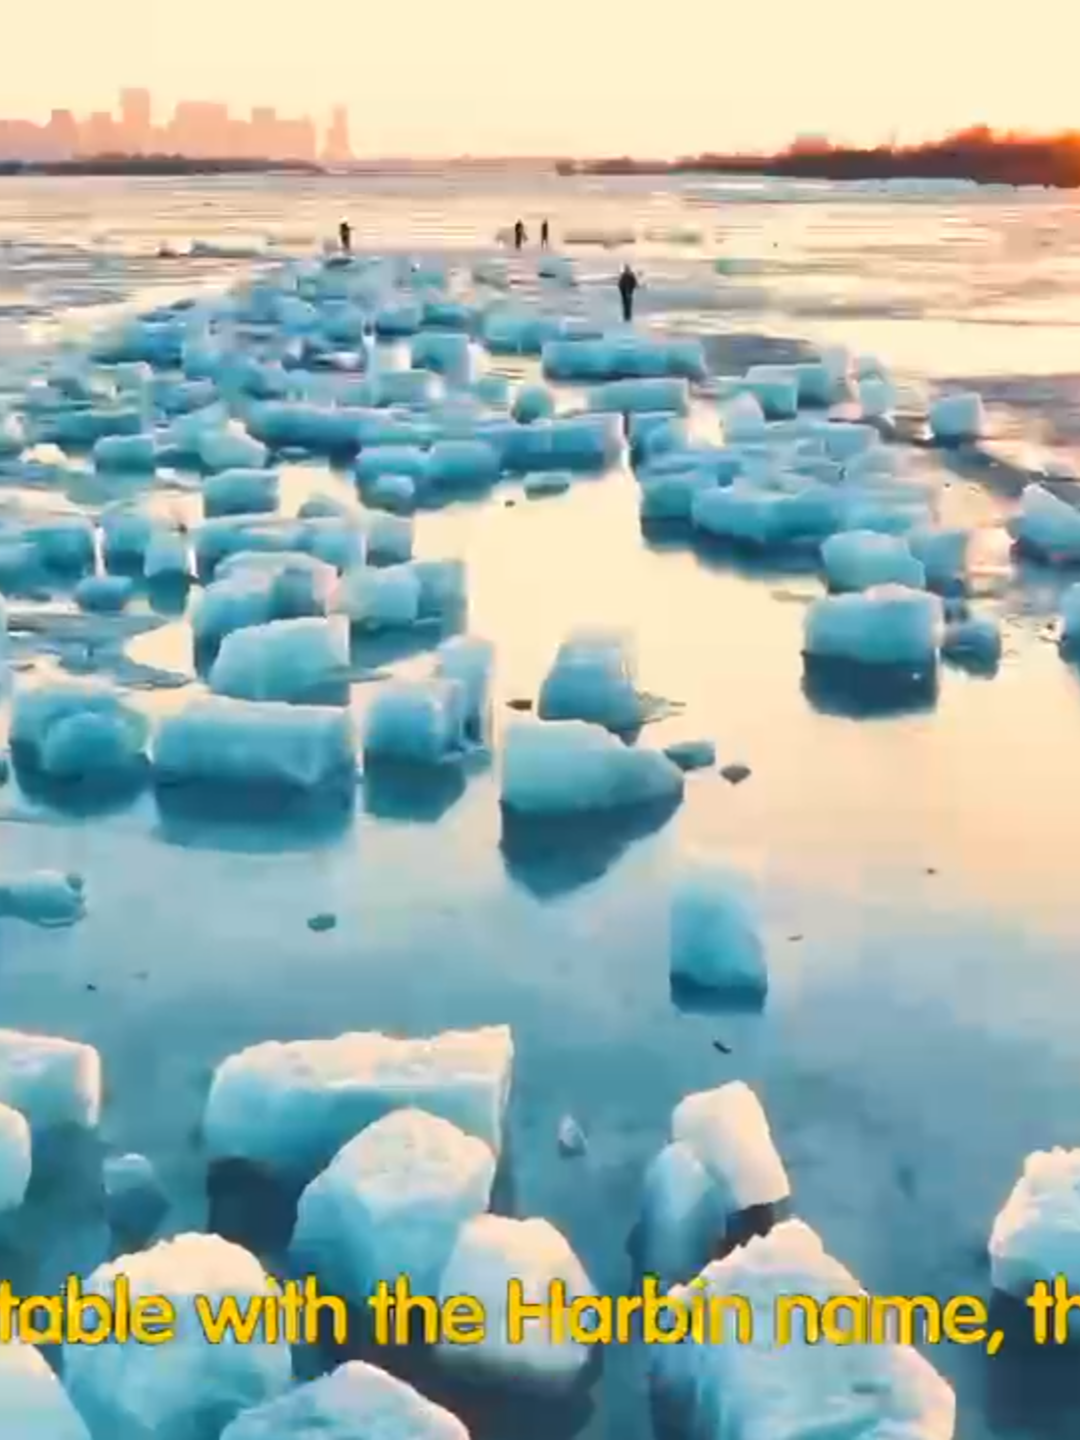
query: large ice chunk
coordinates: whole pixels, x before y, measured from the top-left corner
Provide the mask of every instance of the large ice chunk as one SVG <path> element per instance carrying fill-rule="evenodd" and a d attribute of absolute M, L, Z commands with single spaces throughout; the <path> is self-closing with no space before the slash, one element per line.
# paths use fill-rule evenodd
<path fill-rule="evenodd" d="M 448 1411 L 425 1398 L 409 1384 L 363 1361 L 350 1361 L 330 1373 L 240 1415 L 224 1431 L 220 1440 L 323 1440 L 469 1440 L 469 1432 L 461 1421 Z M 41 1440 L 68 1440 L 68 1436 L 45 1434 Z"/>
<path fill-rule="evenodd" d="M 190 1440 L 211 1417 L 217 1427 L 244 1411 L 284 1392 L 292 1381 L 292 1358 L 287 1342 L 269 1343 L 259 1334 L 242 1344 L 232 1334 L 215 1344 L 204 1330 L 200 1307 L 213 1315 L 232 1298 L 242 1311 L 256 1297 L 274 1295 L 274 1284 L 254 1255 L 218 1236 L 188 1233 L 99 1266 L 86 1281 L 84 1292 L 112 1298 L 118 1278 L 125 1277 L 133 1302 L 145 1296 L 167 1299 L 173 1310 L 172 1339 L 155 1345 L 133 1343 L 67 1344 L 64 1350 L 64 1380 L 74 1401 L 96 1434 L 135 1440 Z"/>
<path fill-rule="evenodd" d="M 663 340 L 633 335 L 618 335 L 595 339 L 552 339 L 542 347 L 543 373 L 552 380 L 579 382 L 675 377 L 698 381 L 707 375 L 707 364 L 703 348 L 697 340 Z"/>
<path fill-rule="evenodd" d="M 36 1347 L 14 1340 L 0 1346 L 0 1412 L 3 1416 L 6 1433 L 14 1440 L 91 1440 L 90 1433 L 68 1396 L 55 1372 Z"/>
<path fill-rule="evenodd" d="M 733 1213 L 756 1207 L 777 1204 L 790 1197 L 789 1179 L 773 1142 L 766 1115 L 755 1093 L 743 1081 L 733 1081 L 716 1089 L 685 1096 L 672 1115 L 672 1140 L 688 1145 L 720 1187 Z"/>
<path fill-rule="evenodd" d="M 522 474 L 532 471 L 549 470 L 598 471 L 617 463 L 623 452 L 623 436 L 619 416 L 611 414 L 583 414 L 536 421 L 530 424 L 509 427 L 503 438 L 502 466 L 510 472 Z"/>
<path fill-rule="evenodd" d="M 421 585 L 411 565 L 395 565 L 383 568 L 358 567 L 346 572 L 343 578 L 337 601 L 338 608 L 357 629 L 378 630 L 412 627 L 419 618 Z"/>
<path fill-rule="evenodd" d="M 101 472 L 150 474 L 154 471 L 156 460 L 156 444 L 151 435 L 103 436 L 93 447 L 92 457 L 96 469 Z"/>
<path fill-rule="evenodd" d="M 93 1047 L 66 1039 L 5 1029 L 0 1031 L 0 1101 L 21 1113 L 35 1132 L 68 1125 L 83 1129 L 97 1128 L 101 1112 L 102 1076 L 100 1055 Z"/>
<path fill-rule="evenodd" d="M 399 1275 L 407 1275 L 412 1294 L 434 1296 L 463 1224 L 487 1211 L 497 1163 L 489 1145 L 441 1118 L 416 1109 L 400 1109 L 368 1126 L 338 1152 L 331 1164 L 308 1185 L 300 1199 L 291 1249 L 294 1262 L 302 1271 L 313 1270 L 334 1291 L 361 1308 L 382 1280 L 392 1289 Z"/>
<path fill-rule="evenodd" d="M 714 486 L 697 491 L 691 501 L 692 526 L 703 533 L 736 545 L 765 550 L 822 540 L 835 531 L 842 517 L 842 500 L 830 486 L 806 482 L 793 490 L 768 490 L 738 481 L 729 488 Z"/>
<path fill-rule="evenodd" d="M 794 417 L 798 413 L 799 393 L 799 379 L 793 368 L 774 365 L 764 364 L 751 367 L 742 383 L 746 391 L 757 399 L 767 419 L 780 420 Z"/>
<path fill-rule="evenodd" d="M 944 529 L 922 526 L 913 530 L 907 537 L 911 551 L 924 567 L 927 584 L 936 589 L 955 589 L 962 586 L 967 573 L 972 535 L 969 530 L 956 528 Z"/>
<path fill-rule="evenodd" d="M 477 637 L 456 636 L 441 644 L 436 656 L 436 674 L 441 680 L 458 682 L 463 710 L 463 727 L 466 738 L 474 743 L 483 743 L 489 730 L 491 705 L 490 694 L 491 676 L 494 659 L 494 648 L 490 641 Z"/>
<path fill-rule="evenodd" d="M 262 467 L 266 462 L 268 454 L 266 445 L 243 431 L 239 426 L 233 425 L 220 429 L 207 427 L 198 434 L 196 444 L 198 456 L 203 466 L 210 471 L 225 471 L 233 469 L 250 469 Z"/>
<path fill-rule="evenodd" d="M 977 393 L 960 393 L 941 397 L 931 405 L 928 419 L 933 436 L 938 442 L 953 443 L 972 441 L 980 439 L 985 427 L 985 415 L 981 398 Z"/>
<path fill-rule="evenodd" d="M 749 877 L 719 858 L 702 855 L 685 856 L 677 871 L 672 894 L 670 924 L 671 972 L 673 981 L 736 996 L 764 997 L 768 983 L 764 942 Z"/>
<path fill-rule="evenodd" d="M 374 445 L 361 451 L 355 466 L 355 474 L 358 482 L 364 485 L 372 484 L 385 476 L 399 476 L 411 478 L 420 487 L 426 481 L 428 472 L 428 456 L 426 451 L 419 446 L 401 445 Z"/>
<path fill-rule="evenodd" d="M 656 1155 L 645 1173 L 639 1222 L 636 1235 L 638 1265 L 642 1273 L 655 1275 L 663 1289 L 694 1278 L 723 1244 L 731 1216 L 723 1190 L 690 1146 L 681 1142 L 671 1142 Z"/>
<path fill-rule="evenodd" d="M 154 768 L 161 782 L 179 784 L 222 784 L 282 787 L 307 791 L 356 777 L 355 737 L 349 714 L 334 708 L 236 700 L 223 697 L 209 697 L 191 701 L 184 709 L 166 717 L 159 727 L 154 748 Z"/>
<path fill-rule="evenodd" d="M 32 1165 L 30 1127 L 21 1112 L 0 1102 L 0 1213 L 18 1209 L 22 1204 L 30 1181 Z M 2 1381 L 0 1382 L 0 1407 L 3 1403 Z"/>
<path fill-rule="evenodd" d="M 1027 1155 L 1021 1175 L 994 1222 L 989 1243 L 993 1288 L 1024 1300 L 1040 1280 L 1052 1286 L 1055 1276 L 1063 1275 L 1073 1295 L 1080 1286 L 1080 1150 L 1068 1150 L 1058 1147 L 1048 1151 L 1037 1151 Z"/>
<path fill-rule="evenodd" d="M 26 538 L 35 548 L 41 563 L 48 568 L 67 573 L 80 574 L 94 568 L 96 537 L 94 527 L 87 517 L 74 514 L 58 514 L 46 520 L 37 521 L 27 527 Z"/>
<path fill-rule="evenodd" d="M 5 459 L 15 458 L 26 448 L 28 441 L 24 426 L 19 417 L 7 412 L 0 411 L 0 458 Z"/>
<path fill-rule="evenodd" d="M 207 477 L 203 486 L 204 511 L 208 518 L 223 516 L 250 515 L 271 513 L 277 509 L 280 496 L 280 482 L 276 472 L 264 469 L 244 468 L 233 468 L 219 471 Z"/>
<path fill-rule="evenodd" d="M 761 440 L 767 433 L 767 425 L 764 411 L 757 396 L 744 391 L 723 404 L 720 413 L 725 438 L 730 445 Z"/>
<path fill-rule="evenodd" d="M 427 478 L 429 483 L 435 490 L 459 487 L 470 487 L 494 484 L 498 480 L 501 467 L 499 452 L 484 440 L 444 440 L 435 444 L 429 452 Z"/>
<path fill-rule="evenodd" d="M 614 381 L 591 390 L 588 399 L 588 409 L 598 412 L 626 414 L 663 412 L 686 416 L 689 410 L 689 388 L 685 380 L 660 378 Z"/>
<path fill-rule="evenodd" d="M 1080 510 L 1055 495 L 1040 485 L 1032 484 L 1025 487 L 1022 495 L 1020 512 L 1014 523 L 1014 532 L 1019 545 L 1039 558 L 1053 564 L 1071 565 L 1080 563 Z"/>
<path fill-rule="evenodd" d="M 364 759 L 368 765 L 389 760 L 407 764 L 434 765 L 460 758 L 468 745 L 465 733 L 466 701 L 464 687 L 456 680 L 436 678 L 425 680 L 392 680 L 380 689 L 367 711 L 363 742 Z"/>
<path fill-rule="evenodd" d="M 217 578 L 199 596 L 191 615 L 192 628 L 198 644 L 212 646 L 234 632 L 248 626 L 262 626 L 274 621 L 324 615 L 333 602 L 337 589 L 337 576 L 332 567 L 314 557 L 286 552 L 261 558 L 275 563 L 256 564 L 241 551 L 233 559 L 240 563 L 227 565 Z"/>
<path fill-rule="evenodd" d="M 426 329 L 414 338 L 411 345 L 411 362 L 413 367 L 430 370 L 446 377 L 457 385 L 466 384 L 472 378 L 475 367 L 475 356 L 469 335 L 445 330 L 432 332 Z"/>
<path fill-rule="evenodd" d="M 308 617 L 274 621 L 268 624 L 241 628 L 225 637 L 210 673 L 210 687 L 215 694 L 251 701 L 278 701 L 295 704 L 344 703 L 347 697 L 350 668 L 349 627 L 345 617 Z"/>
<path fill-rule="evenodd" d="M 538 703 L 538 715 L 545 720 L 584 720 L 617 731 L 630 731 L 640 726 L 645 718 L 645 707 L 635 684 L 635 659 L 629 637 L 616 632 L 582 629 L 572 633 L 561 645 L 541 688 Z"/>
<path fill-rule="evenodd" d="M 513 1064 L 513 1042 L 509 1026 L 495 1026 L 469 1031 L 447 1031 L 428 1039 L 403 1039 L 374 1032 L 345 1034 L 332 1039 L 265 1042 L 229 1056 L 215 1071 L 205 1112 L 204 1137 L 212 1159 L 241 1159 L 296 1180 L 310 1180 L 360 1131 L 393 1111 L 412 1107 L 448 1121 L 499 1152 Z"/>
<path fill-rule="evenodd" d="M 531 1318 L 524 1322 L 519 1344 L 508 1330 L 510 1284 L 517 1282 L 524 1305 L 547 1305 L 554 1282 L 563 1282 L 567 1304 L 597 1295 L 588 1273 L 564 1236 L 546 1220 L 480 1215 L 464 1226 L 438 1287 L 442 1302 L 463 1294 L 479 1300 L 485 1318 L 484 1337 L 468 1345 L 439 1342 L 435 1356 L 444 1367 L 476 1381 L 559 1392 L 575 1385 L 589 1361 L 590 1347 L 572 1338 L 553 1339 L 545 1322 Z"/>
<path fill-rule="evenodd" d="M 137 766 L 145 755 L 149 736 L 149 724 L 145 716 L 116 693 L 102 685 L 55 683 L 18 691 L 15 701 L 10 736 L 14 752 L 22 754 L 26 762 L 57 779 L 72 780 L 111 776 Z"/>
<path fill-rule="evenodd" d="M 684 791 L 684 773 L 661 752 L 629 747 L 604 728 L 578 720 L 541 722 L 518 722 L 508 730 L 504 752 L 501 786 L 501 805 L 512 814 L 536 817 L 567 817 L 593 812 L 607 813 L 680 800 Z"/>
<path fill-rule="evenodd" d="M 364 410 L 357 407 L 327 407 L 304 403 L 271 401 L 252 406 L 247 415 L 247 426 L 252 435 L 267 445 L 277 449 L 294 447 L 325 455 L 352 455 L 359 449 Z"/>
<path fill-rule="evenodd" d="M 651 1385 L 659 1428 L 674 1430 L 686 1440 L 769 1440 L 835 1436 L 905 1440 L 954 1440 L 955 1400 L 950 1386 L 914 1347 L 892 1343 L 808 1344 L 802 1320 L 793 1319 L 791 1343 L 777 1343 L 776 1310 L 783 1298 L 803 1294 L 822 1306 L 828 1299 L 863 1295 L 857 1279 L 826 1252 L 818 1236 L 800 1220 L 789 1220 L 706 1268 L 695 1285 L 710 1312 L 709 1300 L 743 1297 L 752 1310 L 752 1336 L 739 1336 L 739 1311 L 726 1306 L 721 1312 L 722 1338 L 713 1343 L 684 1342 L 650 1347 Z M 689 1305 L 692 1292 L 678 1289 L 672 1295 Z"/>
<path fill-rule="evenodd" d="M 825 597 L 814 602 L 805 618 L 804 653 L 818 659 L 843 660 L 866 666 L 934 666 L 943 633 L 943 613 L 940 600 L 934 595 L 900 586 L 882 586 L 862 593 Z"/>
<path fill-rule="evenodd" d="M 643 521 L 669 521 L 687 523 L 691 520 L 695 498 L 698 493 L 716 487 L 716 478 L 705 469 L 692 468 L 684 471 L 654 476 L 643 476 L 640 493 L 640 516 Z"/>
<path fill-rule="evenodd" d="M 544 385 L 529 385 L 521 388 L 515 397 L 511 413 L 514 420 L 522 424 L 529 424 L 539 420 L 552 418 L 555 411 L 554 400 L 549 390 Z"/>
<path fill-rule="evenodd" d="M 830 588 L 835 591 L 862 591 L 878 585 L 895 584 L 923 590 L 926 580 L 925 567 L 912 553 L 906 541 L 902 538 L 866 530 L 853 530 L 839 533 L 828 538 L 821 547 L 821 556 Z"/>

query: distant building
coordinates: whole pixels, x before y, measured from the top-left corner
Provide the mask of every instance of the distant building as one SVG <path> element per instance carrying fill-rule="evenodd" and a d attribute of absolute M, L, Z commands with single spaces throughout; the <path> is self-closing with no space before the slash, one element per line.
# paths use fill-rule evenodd
<path fill-rule="evenodd" d="M 120 139 L 124 153 L 136 155 L 147 154 L 152 147 L 152 99 L 149 91 L 138 88 L 129 88 L 120 91 Z"/>
<path fill-rule="evenodd" d="M 96 157 L 120 153 L 120 138 L 117 125 L 109 112 L 94 112 L 80 128 L 79 141 L 79 153 L 85 157 Z"/>
<path fill-rule="evenodd" d="M 49 158 L 62 161 L 72 159 L 79 151 L 79 126 L 72 111 L 64 109 L 53 109 L 45 129 L 47 137 Z"/>
<path fill-rule="evenodd" d="M 344 105 L 333 108 L 324 146 L 323 159 L 328 164 L 346 164 L 353 160 L 350 138 L 348 111 Z"/>

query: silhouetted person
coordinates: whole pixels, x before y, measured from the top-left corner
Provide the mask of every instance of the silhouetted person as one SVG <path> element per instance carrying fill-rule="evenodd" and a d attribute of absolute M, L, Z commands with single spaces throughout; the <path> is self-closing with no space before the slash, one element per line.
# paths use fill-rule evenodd
<path fill-rule="evenodd" d="M 618 284 L 622 305 L 624 321 L 628 323 L 632 320 L 633 305 L 635 292 L 639 285 L 638 277 L 627 263 L 618 277 Z"/>
<path fill-rule="evenodd" d="M 339 227 L 339 233 L 341 248 L 345 254 L 351 254 L 351 242 L 352 234 L 351 227 L 348 221 L 343 221 Z"/>
<path fill-rule="evenodd" d="M 518 220 L 515 224 L 514 229 L 514 241 L 515 249 L 519 251 L 521 250 L 526 240 L 526 232 L 525 227 L 522 221 Z"/>
<path fill-rule="evenodd" d="M 549 223 L 546 218 L 542 223 L 540 234 L 540 243 L 542 248 L 548 248 L 550 239 Z"/>

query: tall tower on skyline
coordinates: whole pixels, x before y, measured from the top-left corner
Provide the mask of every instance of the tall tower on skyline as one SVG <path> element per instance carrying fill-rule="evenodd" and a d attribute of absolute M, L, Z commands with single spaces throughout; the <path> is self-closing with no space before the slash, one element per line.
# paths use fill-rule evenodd
<path fill-rule="evenodd" d="M 347 163 L 353 159 L 349 130 L 349 120 L 347 107 L 340 105 L 332 110 L 330 123 L 325 140 L 323 158 L 326 163 L 335 164 Z"/>
<path fill-rule="evenodd" d="M 127 88 L 120 91 L 120 134 L 123 148 L 126 153 L 135 154 L 145 153 L 150 145 L 152 129 L 152 99 L 149 91 L 141 88 Z"/>

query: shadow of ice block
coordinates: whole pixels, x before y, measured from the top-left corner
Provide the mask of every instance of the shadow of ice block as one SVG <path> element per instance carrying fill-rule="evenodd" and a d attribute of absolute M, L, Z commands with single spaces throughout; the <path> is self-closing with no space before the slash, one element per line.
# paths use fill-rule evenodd
<path fill-rule="evenodd" d="M 510 880 L 540 900 L 554 899 L 598 881 L 637 843 L 658 831 L 670 821 L 680 806 L 681 798 L 672 797 L 617 811 L 574 816 L 534 817 L 503 811 L 500 853 Z"/>

